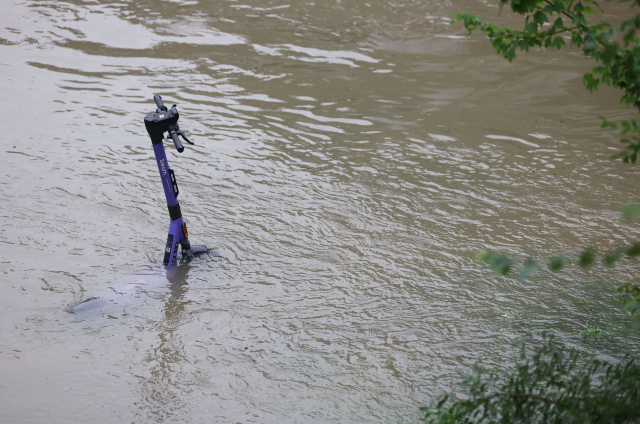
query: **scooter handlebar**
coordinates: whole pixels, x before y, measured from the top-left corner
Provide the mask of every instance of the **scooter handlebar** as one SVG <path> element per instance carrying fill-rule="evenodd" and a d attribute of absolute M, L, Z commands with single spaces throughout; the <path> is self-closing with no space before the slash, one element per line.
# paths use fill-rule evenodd
<path fill-rule="evenodd" d="M 181 153 L 185 150 L 179 137 L 183 137 L 186 142 L 193 144 L 179 127 L 178 124 L 179 115 L 175 103 L 170 110 L 164 104 L 160 95 L 155 94 L 154 99 L 157 108 L 156 113 L 147 115 L 144 120 L 147 131 L 154 145 L 162 142 L 165 132 L 168 132 L 168 138 L 171 138 L 178 152 Z"/>
<path fill-rule="evenodd" d="M 166 108 L 163 103 L 161 96 L 156 94 L 155 96 L 154 94 L 154 100 L 158 108 L 163 109 L 161 110 L 166 110 Z"/>
<path fill-rule="evenodd" d="M 172 131 L 173 132 L 170 132 L 171 139 L 173 140 L 175 146 L 179 153 L 182 153 L 184 150 L 184 148 L 181 142 L 176 133 Z"/>

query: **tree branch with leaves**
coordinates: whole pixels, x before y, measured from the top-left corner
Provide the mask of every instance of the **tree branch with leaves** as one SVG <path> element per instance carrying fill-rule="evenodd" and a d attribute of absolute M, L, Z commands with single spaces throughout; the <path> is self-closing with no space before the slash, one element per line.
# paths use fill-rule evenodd
<path fill-rule="evenodd" d="M 591 23 L 598 15 L 606 12 L 596 0 L 500 0 L 500 14 L 507 4 L 512 12 L 524 16 L 524 29 L 501 28 L 468 13 L 455 15 L 452 23 L 463 22 L 468 35 L 478 30 L 487 35 L 498 54 L 511 62 L 518 52 L 528 52 L 532 47 L 560 49 L 565 46 L 582 49 L 584 55 L 596 61 L 597 65 L 584 75 L 583 82 L 586 88 L 593 93 L 603 84 L 622 90 L 621 103 L 640 112 L 640 41 L 636 36 L 640 26 L 639 0 L 623 0 L 629 7 L 629 17 L 618 22 L 610 23 L 605 22 Z M 640 120 L 625 120 L 615 123 L 601 116 L 601 127 L 620 132 L 624 149 L 611 158 L 636 163 L 640 149 Z M 506 275 L 514 266 L 514 261 L 510 257 L 489 252 L 480 252 L 477 258 L 489 264 L 496 273 Z M 633 257 L 640 255 L 640 242 L 604 253 L 603 261 L 608 266 L 612 266 L 624 256 Z M 540 262 L 528 257 L 518 274 L 519 278 L 527 278 L 541 267 Z M 585 248 L 576 262 L 582 267 L 590 267 L 596 259 L 597 253 L 594 248 Z M 565 255 L 549 258 L 548 266 L 551 271 L 558 271 L 573 261 Z M 634 313 L 639 310 L 628 306 L 630 300 L 640 301 L 637 292 L 623 286 L 618 290 L 625 295 L 625 308 Z M 640 204 L 631 204 L 623 207 L 623 218 L 640 217 Z M 633 325 L 640 326 L 640 315 L 638 313 Z"/>
<path fill-rule="evenodd" d="M 636 34 L 640 26 L 640 16 L 635 8 L 640 5 L 640 0 L 626 1 L 636 14 L 630 18 L 614 23 L 589 23 L 598 13 L 604 14 L 603 8 L 594 0 L 575 1 L 571 0 L 500 0 L 500 12 L 507 5 L 516 13 L 525 17 L 524 28 L 520 30 L 496 26 L 469 13 L 455 15 L 451 24 L 462 21 L 469 34 L 475 31 L 481 31 L 487 35 L 496 51 L 507 60 L 511 61 L 515 58 L 518 51 L 528 52 L 533 47 L 560 49 L 565 46 L 580 48 L 585 55 L 596 61 L 597 65 L 584 75 L 583 82 L 586 88 L 592 92 L 605 85 L 622 90 L 621 102 L 640 111 L 640 44 Z M 601 116 L 601 127 L 619 131 L 625 136 L 621 140 L 625 149 L 613 157 L 635 164 L 640 150 L 640 123 L 636 120 L 625 120 L 615 123 Z"/>
<path fill-rule="evenodd" d="M 629 357 L 621 363 L 614 364 L 591 358 L 582 358 L 577 351 L 565 348 L 549 336 L 532 354 L 522 345 L 520 360 L 516 365 L 500 374 L 483 375 L 482 369 L 476 365 L 473 373 L 464 383 L 468 389 L 466 398 L 459 400 L 451 393 L 436 398 L 431 406 L 420 409 L 425 413 L 423 421 L 431 424 L 474 423 L 482 424 L 503 423 L 640 423 L 640 365 Z M 476 30 L 486 33 L 497 52 L 511 62 L 518 52 L 525 52 L 534 47 L 560 49 L 565 46 L 580 48 L 586 56 L 597 62 L 597 66 L 584 75 L 583 82 L 588 91 L 594 92 L 603 84 L 622 90 L 621 103 L 640 111 L 640 43 L 636 35 L 640 27 L 639 0 L 623 0 L 635 13 L 617 23 L 592 23 L 594 16 L 605 12 L 595 0 L 500 0 L 500 12 L 507 4 L 514 13 L 524 16 L 524 28 L 520 30 L 496 26 L 470 14 L 456 14 L 453 23 L 463 21 L 469 35 Z M 621 132 L 624 149 L 613 157 L 635 164 L 640 150 L 640 123 L 636 120 L 625 120 L 615 123 L 601 117 L 601 127 Z M 624 308 L 634 316 L 633 325 L 640 327 L 640 285 L 626 282 L 619 287 Z M 480 251 L 477 258 L 490 265 L 494 272 L 506 276 L 514 267 L 514 260 L 508 256 Z M 605 265 L 612 266 L 623 257 L 636 257 L 640 255 L 640 242 L 604 253 L 602 259 Z M 585 248 L 576 260 L 579 265 L 586 268 L 596 263 L 599 255 L 594 248 Z M 519 278 L 527 278 L 541 267 L 540 262 L 528 257 L 518 273 Z M 549 270 L 558 271 L 573 261 L 565 256 L 556 256 L 548 261 Z M 640 204 L 631 204 L 623 207 L 623 218 L 640 217 Z"/>

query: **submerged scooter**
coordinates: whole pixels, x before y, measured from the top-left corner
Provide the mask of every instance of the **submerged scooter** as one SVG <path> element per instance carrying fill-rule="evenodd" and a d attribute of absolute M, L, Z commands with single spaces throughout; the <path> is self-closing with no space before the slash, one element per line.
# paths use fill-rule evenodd
<path fill-rule="evenodd" d="M 170 219 L 169 228 L 162 266 L 155 267 L 141 272 L 126 279 L 99 296 L 89 298 L 69 309 L 70 313 L 79 313 L 90 309 L 104 314 L 115 307 L 123 300 L 123 296 L 139 295 L 146 292 L 149 288 L 156 287 L 167 283 L 169 276 L 175 274 L 175 270 L 170 269 L 178 262 L 179 255 L 182 262 L 189 262 L 196 256 L 207 254 L 217 257 L 217 253 L 203 245 L 191 246 L 188 237 L 188 230 L 183 218 L 178 200 L 179 191 L 174 172 L 168 163 L 163 141 L 165 132 L 171 138 L 178 152 L 182 153 L 184 148 L 179 137 L 183 138 L 189 144 L 194 145 L 179 127 L 178 122 L 179 116 L 175 103 L 169 110 L 163 103 L 161 96 L 155 94 L 154 99 L 157 107 L 156 113 L 146 115 L 144 119 L 145 126 L 151 140 L 167 203 Z"/>
<path fill-rule="evenodd" d="M 192 255 L 206 253 L 210 250 L 205 246 L 190 246 L 186 224 L 183 219 L 177 198 L 179 191 L 173 170 L 168 166 L 167 159 L 163 143 L 164 133 L 168 133 L 179 153 L 183 152 L 184 148 L 179 138 L 180 135 L 188 144 L 194 145 L 179 127 L 178 123 L 179 115 L 175 104 L 169 109 L 163 104 L 162 99 L 159 95 L 155 95 L 154 100 L 157 106 L 156 113 L 145 116 L 144 121 L 147 131 L 151 139 L 166 198 L 171 221 L 168 234 L 163 263 L 166 266 L 175 262 L 177 258 L 177 247 L 179 243 L 182 248 L 183 259 L 191 260 Z"/>

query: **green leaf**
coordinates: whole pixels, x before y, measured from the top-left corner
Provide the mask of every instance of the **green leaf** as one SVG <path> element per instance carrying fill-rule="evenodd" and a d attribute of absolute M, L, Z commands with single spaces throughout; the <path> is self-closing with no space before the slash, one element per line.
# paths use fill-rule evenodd
<path fill-rule="evenodd" d="M 583 83 L 587 89 L 591 92 L 598 89 L 597 88 L 600 82 L 600 80 L 594 77 L 593 73 L 588 73 L 584 75 L 583 79 Z"/>
<path fill-rule="evenodd" d="M 614 130 L 618 128 L 618 125 L 607 120 L 607 118 L 601 116 L 598 118 L 602 121 L 601 124 L 601 128 L 611 128 L 611 130 Z M 596 71 L 594 68 L 593 72 L 595 73 Z"/>
<path fill-rule="evenodd" d="M 625 249 L 623 248 L 619 248 L 605 256 L 604 261 L 606 265 L 610 267 L 614 265 L 617 260 L 618 260 Z"/>
<path fill-rule="evenodd" d="M 636 30 L 637 29 L 633 28 L 625 32 L 624 37 L 624 42 L 625 44 L 629 44 L 633 42 L 636 38 L 635 36 Z"/>
<path fill-rule="evenodd" d="M 584 268 L 589 266 L 593 263 L 595 259 L 596 253 L 595 249 L 589 247 L 584 250 L 581 255 L 579 261 L 579 265 Z"/>
<path fill-rule="evenodd" d="M 635 218 L 640 217 L 640 204 L 636 203 L 630 203 L 622 207 L 622 215 L 623 219 L 627 220 Z"/>
<path fill-rule="evenodd" d="M 631 124 L 627 121 L 621 121 L 621 125 L 622 129 L 621 134 L 623 134 L 623 135 L 631 131 Z"/>
<path fill-rule="evenodd" d="M 476 254 L 477 259 L 486 263 L 490 265 L 491 269 L 497 274 L 502 275 L 506 275 L 509 271 L 511 267 L 513 260 L 507 256 L 499 255 L 489 252 L 485 252 L 481 251 Z"/>
<path fill-rule="evenodd" d="M 638 303 L 635 299 L 628 298 L 630 299 L 624 299 L 624 304 L 623 309 L 626 310 L 631 309 L 637 307 Z"/>
<path fill-rule="evenodd" d="M 633 257 L 640 255 L 640 242 L 637 242 L 627 248 L 626 253 L 628 256 Z"/>
<path fill-rule="evenodd" d="M 535 12 L 535 14 L 533 16 L 534 21 L 536 24 L 541 26 L 548 21 L 547 17 L 545 13 L 539 10 Z"/>
<path fill-rule="evenodd" d="M 501 275 L 506 275 L 509 271 L 513 260 L 505 256 L 500 256 L 502 257 L 497 258 L 492 265 L 492 269 L 498 274 Z"/>
<path fill-rule="evenodd" d="M 563 29 L 564 27 L 563 21 L 561 17 L 558 17 L 553 24 L 553 28 L 554 27 L 558 29 Z"/>
<path fill-rule="evenodd" d="M 561 37 L 557 36 L 553 39 L 552 46 L 554 47 L 558 49 L 567 44 L 565 42 Z"/>
<path fill-rule="evenodd" d="M 493 254 L 488 252 L 482 251 L 480 251 L 476 253 L 476 259 L 487 263 L 490 263 L 492 259 L 491 259 L 493 256 Z"/>
<path fill-rule="evenodd" d="M 598 46 L 596 42 L 593 40 L 589 40 L 584 43 L 584 45 L 583 50 L 587 56 L 591 54 L 594 50 L 595 51 Z"/>
<path fill-rule="evenodd" d="M 570 262 L 569 259 L 563 256 L 552 257 L 549 263 L 549 269 L 554 272 L 559 270 L 563 267 Z"/>
<path fill-rule="evenodd" d="M 539 268 L 539 264 L 534 260 L 532 258 L 528 258 L 525 262 L 523 269 L 520 271 L 519 276 L 520 279 L 526 279 L 532 274 Z"/>
<path fill-rule="evenodd" d="M 577 14 L 581 14 L 584 9 L 584 7 L 579 1 L 574 7 L 573 11 Z"/>

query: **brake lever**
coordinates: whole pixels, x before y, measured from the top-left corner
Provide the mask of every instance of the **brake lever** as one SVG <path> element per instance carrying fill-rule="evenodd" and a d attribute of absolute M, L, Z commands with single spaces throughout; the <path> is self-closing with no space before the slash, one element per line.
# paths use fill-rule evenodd
<path fill-rule="evenodd" d="M 186 142 L 192 145 L 194 145 L 194 143 L 189 140 L 186 136 L 184 132 L 185 131 L 179 130 L 175 132 L 182 137 Z"/>

